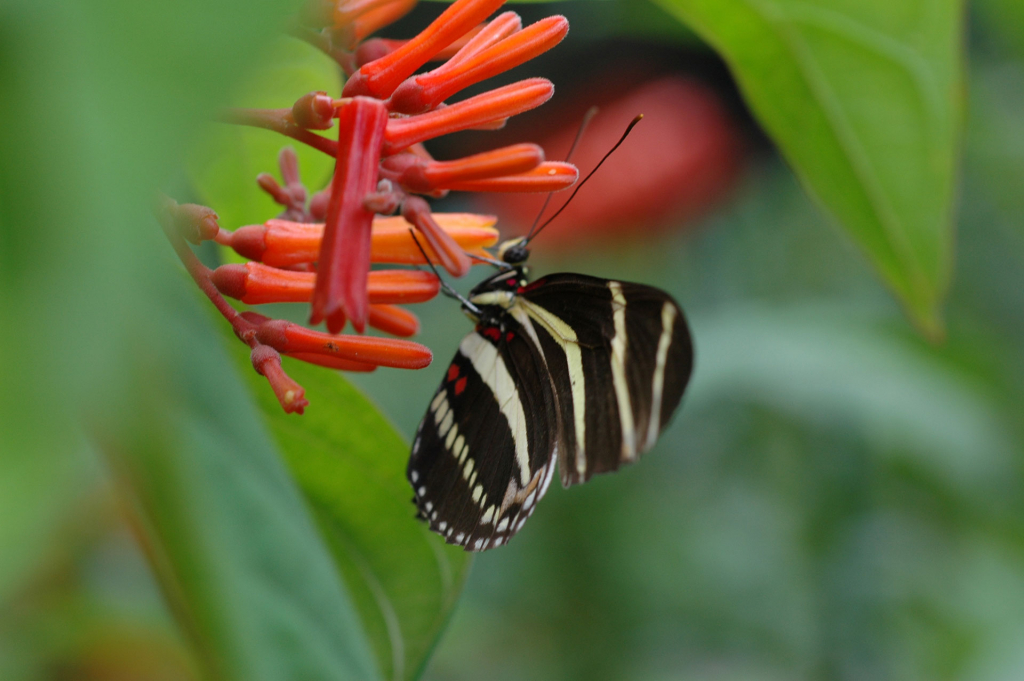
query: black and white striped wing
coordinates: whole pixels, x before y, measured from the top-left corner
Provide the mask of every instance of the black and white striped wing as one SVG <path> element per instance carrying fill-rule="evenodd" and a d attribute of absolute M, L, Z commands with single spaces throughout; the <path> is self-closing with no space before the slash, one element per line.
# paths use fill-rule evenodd
<path fill-rule="evenodd" d="M 678 406 L 692 371 L 693 349 L 689 329 L 681 309 L 667 293 L 653 287 L 574 274 L 557 274 L 544 277 L 523 289 L 518 301 L 527 313 L 538 336 L 557 395 L 561 417 L 560 470 L 563 486 L 587 481 L 594 474 L 613 471 L 650 449 Z"/>
<path fill-rule="evenodd" d="M 522 328 L 510 317 L 497 326 L 481 326 L 464 338 L 418 430 L 406 473 L 415 491 L 414 501 L 421 517 L 448 542 L 476 552 L 501 545 L 518 532 L 547 488 L 553 475 L 558 429 L 558 415 L 546 366 L 533 342 L 521 334 Z"/>

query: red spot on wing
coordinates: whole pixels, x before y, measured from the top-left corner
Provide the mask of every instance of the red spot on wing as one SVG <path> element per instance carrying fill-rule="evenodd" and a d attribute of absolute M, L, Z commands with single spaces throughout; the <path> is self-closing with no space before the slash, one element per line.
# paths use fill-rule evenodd
<path fill-rule="evenodd" d="M 483 330 L 483 334 L 492 340 L 496 341 L 500 340 L 501 334 L 500 330 L 495 327 L 489 327 Z"/>
<path fill-rule="evenodd" d="M 457 365 L 453 364 L 449 367 L 447 378 L 448 382 L 454 381 L 458 377 L 459 373 L 459 369 Z"/>
<path fill-rule="evenodd" d="M 467 383 L 467 377 L 463 377 L 459 379 L 455 385 L 454 391 L 456 396 L 460 395 L 465 390 Z"/>
<path fill-rule="evenodd" d="M 506 341 L 508 342 L 512 341 L 515 337 L 515 334 L 512 332 L 508 332 L 506 336 Z"/>

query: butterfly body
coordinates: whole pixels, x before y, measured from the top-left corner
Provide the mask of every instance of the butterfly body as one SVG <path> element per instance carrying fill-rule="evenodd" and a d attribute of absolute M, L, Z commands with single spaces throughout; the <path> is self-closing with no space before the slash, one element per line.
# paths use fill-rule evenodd
<path fill-rule="evenodd" d="M 475 552 L 501 545 L 519 531 L 548 487 L 557 465 L 564 487 L 583 482 L 596 474 L 615 470 L 650 449 L 678 406 L 692 369 L 692 342 L 682 310 L 667 293 L 647 286 L 574 274 L 553 274 L 529 284 L 524 267 L 514 263 L 474 288 L 463 308 L 477 326 L 463 340 L 416 434 L 407 471 L 420 517 L 449 542 Z"/>

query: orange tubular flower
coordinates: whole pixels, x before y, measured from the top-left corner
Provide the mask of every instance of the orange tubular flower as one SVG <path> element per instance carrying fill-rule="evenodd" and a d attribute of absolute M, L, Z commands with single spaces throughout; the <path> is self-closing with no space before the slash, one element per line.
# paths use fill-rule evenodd
<path fill-rule="evenodd" d="M 320 251 L 324 230 L 324 224 L 295 222 L 287 220 L 273 219 L 262 225 L 247 226 L 233 232 L 220 231 L 219 241 L 244 257 L 276 267 L 287 267 L 315 262 Z M 406 264 L 426 264 L 409 231 L 414 226 L 400 217 L 377 217 L 372 222 L 371 247 L 371 261 L 377 263 Z M 497 243 L 499 234 L 493 226 L 497 220 L 492 216 L 463 213 L 433 213 L 433 217 L 445 232 L 466 252 L 486 256 L 484 249 Z M 434 256 L 428 247 L 427 254 Z"/>
<path fill-rule="evenodd" d="M 371 271 L 371 262 L 404 265 L 438 265 L 454 276 L 464 276 L 498 239 L 494 217 L 468 214 L 434 214 L 423 196 L 440 197 L 449 191 L 544 192 L 563 190 L 578 180 L 575 166 L 546 160 L 543 149 L 532 143 L 517 144 L 455 160 L 435 160 L 421 143 L 456 131 L 499 129 L 511 117 L 546 103 L 555 93 L 551 81 L 533 77 L 455 102 L 445 102 L 463 90 L 526 62 L 557 45 L 568 32 L 568 21 L 557 15 L 525 27 L 516 12 L 506 11 L 489 20 L 505 0 L 455 0 L 423 31 L 408 41 L 367 37 L 410 11 L 416 0 L 331 0 L 330 26 L 295 28 L 295 32 L 336 60 L 349 77 L 339 99 L 321 90 L 299 98 L 290 109 L 236 109 L 225 114 L 224 121 L 272 130 L 334 156 L 336 169 L 328 186 L 313 194 L 300 182 L 295 152 L 286 148 L 279 157 L 283 183 L 266 173 L 257 178 L 260 187 L 284 208 L 278 218 L 230 232 L 219 228 L 213 210 L 167 203 L 165 229 L 194 280 L 230 322 L 237 336 L 252 348 L 253 366 L 269 381 L 285 411 L 301 413 L 307 404 L 303 390 L 283 372 L 281 355 L 337 370 L 365 372 L 380 366 L 419 369 L 431 362 L 430 349 L 403 339 L 338 335 L 349 321 L 360 334 L 368 325 L 394 336 L 408 337 L 420 330 L 417 316 L 395 304 L 423 302 L 437 296 L 441 283 L 433 273 L 395 269 Z M 238 313 L 222 296 L 250 304 L 293 302 L 310 304 L 310 323 L 325 322 L 329 334 L 249 312 Z M 212 272 L 202 265 L 186 244 L 212 239 L 233 249 L 251 262 L 225 265 Z M 416 74 L 429 61 L 442 61 L 435 69 Z"/>

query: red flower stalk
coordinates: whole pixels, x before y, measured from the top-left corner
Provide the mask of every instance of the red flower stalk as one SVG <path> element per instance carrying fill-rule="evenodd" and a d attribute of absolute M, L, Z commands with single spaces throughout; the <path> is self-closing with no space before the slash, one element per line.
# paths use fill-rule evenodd
<path fill-rule="evenodd" d="M 364 206 L 364 198 L 376 188 L 382 142 L 387 122 L 387 110 L 381 101 L 357 96 L 339 110 L 339 140 L 336 166 L 320 255 L 316 286 L 311 307 L 310 321 L 314 324 L 326 319 L 328 330 L 340 333 L 347 315 L 359 332 L 364 331 L 367 315 L 366 277 L 369 271 L 371 231 L 374 214 Z"/>

